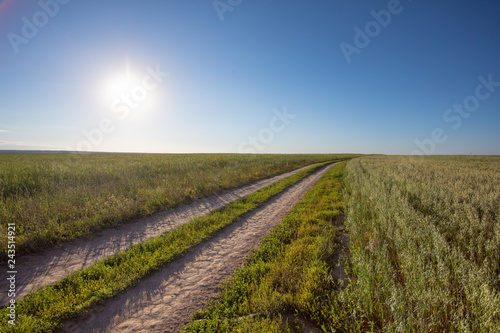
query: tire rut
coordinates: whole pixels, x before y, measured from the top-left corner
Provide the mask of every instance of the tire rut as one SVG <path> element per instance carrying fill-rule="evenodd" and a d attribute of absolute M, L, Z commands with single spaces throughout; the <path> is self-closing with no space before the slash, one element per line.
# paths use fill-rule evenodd
<path fill-rule="evenodd" d="M 263 205 L 217 233 L 214 237 L 199 244 L 178 260 L 168 264 L 161 270 L 144 279 L 136 286 L 129 289 L 115 298 L 106 302 L 80 318 L 66 323 L 65 328 L 66 332 L 91 333 L 118 332 L 177 332 L 188 321 L 191 314 L 205 306 L 217 293 L 221 284 L 242 264 L 251 250 L 257 248 L 262 240 L 301 199 L 304 195 L 334 164 L 330 164 L 310 175 L 281 193 Z"/>
<path fill-rule="evenodd" d="M 16 302 L 32 291 L 54 283 L 72 273 L 90 266 L 96 262 L 104 259 L 150 238 L 158 236 L 183 224 L 189 222 L 192 218 L 204 215 L 216 209 L 221 208 L 228 204 L 312 166 L 313 164 L 238 188 L 224 191 L 219 194 L 215 195 L 157 213 L 148 217 L 138 219 L 132 222 L 127 223 L 117 228 L 107 228 L 87 238 L 78 239 L 64 244 L 62 248 L 51 249 L 40 253 L 17 257 L 16 294 Z M 6 305 L 9 301 L 7 290 L 10 288 L 5 271 L 1 273 L 0 284 L 0 306 Z"/>

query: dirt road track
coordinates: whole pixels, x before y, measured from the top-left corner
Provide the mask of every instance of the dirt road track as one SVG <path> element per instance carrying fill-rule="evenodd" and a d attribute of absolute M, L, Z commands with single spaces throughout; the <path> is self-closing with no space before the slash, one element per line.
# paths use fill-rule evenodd
<path fill-rule="evenodd" d="M 243 218 L 224 229 L 213 238 L 202 243 L 195 247 L 179 260 L 169 264 L 162 270 L 152 275 L 116 298 L 95 309 L 89 314 L 77 321 L 66 323 L 66 332 L 100 333 L 105 332 L 177 332 L 188 320 L 190 315 L 204 306 L 211 297 L 215 296 L 221 283 L 232 275 L 236 268 L 242 264 L 245 258 L 252 249 L 257 248 L 262 238 L 266 236 L 273 227 L 281 222 L 283 218 L 300 200 L 303 196 L 327 171 L 331 165 L 317 171 L 278 195 L 263 206 L 249 213 Z"/>
<path fill-rule="evenodd" d="M 131 246 L 142 242 L 149 238 L 154 237 L 190 221 L 194 217 L 201 216 L 250 194 L 309 167 L 309 166 L 253 183 L 236 189 L 225 191 L 219 194 L 155 214 L 149 217 L 140 219 L 123 225 L 119 228 L 106 229 L 87 239 L 79 239 L 66 244 L 63 249 L 55 249 L 38 254 L 17 257 L 16 296 L 18 300 L 24 297 L 34 288 L 42 287 L 53 283 L 76 271 L 90 266 L 96 262 L 112 255 L 118 251 L 124 250 Z M 7 291 L 9 287 L 5 270 L 0 275 L 0 306 L 7 304 L 9 300 Z"/>

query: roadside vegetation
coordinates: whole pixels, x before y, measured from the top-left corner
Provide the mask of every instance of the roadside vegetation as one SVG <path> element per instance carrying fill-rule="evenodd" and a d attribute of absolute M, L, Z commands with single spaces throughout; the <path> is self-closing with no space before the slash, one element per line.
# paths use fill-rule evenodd
<path fill-rule="evenodd" d="M 271 198 L 299 181 L 325 165 L 325 162 L 301 171 L 287 178 L 201 217 L 195 218 L 190 222 L 181 226 L 158 237 L 147 241 L 99 262 L 88 268 L 70 275 L 53 285 L 41 289 L 30 294 L 17 303 L 16 311 L 19 316 L 14 327 L 8 325 L 8 308 L 3 309 L 0 318 L 0 332 L 52 332 L 60 328 L 63 320 L 71 318 L 99 303 L 115 296 L 127 288 L 137 283 L 143 278 L 155 271 L 162 268 L 165 264 L 177 258 L 190 248 L 211 237 L 219 230 L 240 218 L 244 214 L 260 206 Z"/>
<path fill-rule="evenodd" d="M 195 314 L 193 321 L 183 328 L 183 332 L 300 332 L 305 324 L 326 332 L 498 332 L 500 322 L 500 157 L 460 156 L 439 156 L 414 158 L 391 156 L 367 156 L 334 165 L 262 242 L 260 246 L 223 286 L 221 294 L 205 309 Z M 171 231 L 69 276 L 57 283 L 28 295 L 16 308 L 22 315 L 14 332 L 50 332 L 56 330 L 62 322 L 117 294 L 184 253 L 190 248 L 319 168 L 315 166 L 290 177 Z M 346 233 L 350 234 L 349 256 L 340 256 L 341 238 Z M 7 323 L 7 311 L 4 307 L 1 322 Z M 347 279 L 339 279 L 340 271 L 345 271 Z M 0 331 L 9 331 L 9 327 L 0 326 Z"/>
<path fill-rule="evenodd" d="M 403 332 L 500 332 L 500 157 L 428 157 L 411 160 L 406 157 L 366 157 L 350 161 L 346 170 L 349 192 L 347 225 L 351 236 L 351 262 L 349 269 L 352 284 L 338 295 L 338 313 L 344 312 L 344 319 L 338 321 L 338 327 L 348 331 Z"/>
<path fill-rule="evenodd" d="M 344 162 L 332 167 L 293 209 L 287 214 L 282 223 L 275 227 L 267 237 L 261 242 L 261 246 L 251 254 L 244 264 L 223 287 L 219 298 L 205 309 L 195 314 L 193 321 L 183 328 L 183 332 L 302 332 L 299 327 L 306 322 L 312 322 L 316 326 L 326 330 L 331 327 L 332 316 L 329 299 L 339 288 L 339 281 L 333 272 L 338 264 L 338 252 L 343 231 L 342 222 L 344 207 L 342 190 L 343 186 L 342 174 L 346 163 Z"/>
<path fill-rule="evenodd" d="M 252 155 L 218 154 L 161 155 L 147 154 L 0 154 L 0 234 L 6 235 L 8 223 L 14 223 L 16 228 L 16 252 L 35 252 L 59 242 L 91 234 L 104 227 L 118 225 L 132 219 L 149 215 L 161 210 L 261 179 L 314 163 L 349 157 L 348 155 Z M 7 237 L 1 237 L 0 241 L 1 257 L 6 259 Z"/>
<path fill-rule="evenodd" d="M 262 243 L 260 247 L 225 285 L 217 301 L 195 315 L 193 321 L 184 327 L 185 332 L 303 332 L 303 324 L 309 322 L 322 332 L 500 332 L 500 157 L 466 157 L 462 156 L 410 158 L 406 157 L 370 156 L 349 161 L 342 177 L 341 164 L 331 170 L 286 217 Z M 343 179 L 346 216 L 345 227 L 350 236 L 349 255 L 340 259 L 347 277 L 344 284 L 338 282 L 335 267 L 338 261 L 334 259 L 342 227 L 339 219 L 344 208 L 341 194 Z"/>

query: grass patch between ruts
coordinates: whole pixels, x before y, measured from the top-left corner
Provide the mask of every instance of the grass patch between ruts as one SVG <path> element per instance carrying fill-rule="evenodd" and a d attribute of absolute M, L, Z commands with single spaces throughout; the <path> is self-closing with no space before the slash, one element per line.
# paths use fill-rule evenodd
<path fill-rule="evenodd" d="M 344 204 L 342 191 L 343 185 L 342 175 L 345 167 L 345 162 L 332 167 L 306 195 L 303 200 L 296 205 L 262 242 L 260 246 L 224 286 L 219 298 L 205 309 L 194 315 L 195 320 L 184 327 L 182 332 L 290 332 L 298 329 L 299 322 L 282 323 L 282 314 L 294 314 L 298 318 L 303 318 L 326 330 L 337 321 L 335 312 L 331 312 L 330 296 L 339 286 L 332 273 L 337 263 L 335 256 L 339 246 Z"/>
<path fill-rule="evenodd" d="M 7 234 L 9 224 L 16 224 L 16 253 L 38 252 L 59 243 L 92 234 L 106 227 L 113 226 L 209 195 L 311 164 L 346 158 L 351 155 L 336 155 L 206 154 L 0 154 L 0 234 Z M 7 237 L 1 237 L 0 242 L 0 261 L 7 261 Z"/>
<path fill-rule="evenodd" d="M 16 309 L 19 316 L 16 321 L 16 326 L 8 325 L 8 309 L 3 308 L 1 316 L 0 330 L 7 332 L 51 332 L 61 326 L 63 320 L 68 319 L 102 301 L 113 297 L 127 288 L 137 283 L 146 276 L 184 253 L 190 248 L 210 237 L 217 231 L 235 221 L 243 215 L 261 205 L 271 198 L 314 172 L 328 163 L 323 163 L 302 171 L 201 217 L 195 218 L 190 222 L 144 243 L 132 247 L 127 251 L 121 252 L 109 258 L 103 260 L 86 269 L 72 274 L 52 285 L 30 294 L 18 303 Z"/>

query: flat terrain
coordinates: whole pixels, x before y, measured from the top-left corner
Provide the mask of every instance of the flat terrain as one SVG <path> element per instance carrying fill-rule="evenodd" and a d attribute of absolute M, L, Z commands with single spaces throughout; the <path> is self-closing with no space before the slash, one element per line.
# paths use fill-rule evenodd
<path fill-rule="evenodd" d="M 204 215 L 227 204 L 277 182 L 308 167 L 304 167 L 256 182 L 250 185 L 231 190 L 227 190 L 221 193 L 164 211 L 148 217 L 139 219 L 116 228 L 108 228 L 88 238 L 79 239 L 64 245 L 62 249 L 54 249 L 38 254 L 24 255 L 17 266 L 18 273 L 16 277 L 17 299 L 21 299 L 34 288 L 39 288 L 53 283 L 78 270 L 88 267 L 97 262 L 129 247 L 143 242 L 150 238 L 158 236 L 183 224 L 188 222 L 194 217 Z M 5 272 L 1 272 L 0 290 L 8 290 L 8 283 Z M 8 300 L 7 293 L 1 293 L 0 298 L 0 305 L 5 305 Z"/>
<path fill-rule="evenodd" d="M 68 323 L 66 327 L 68 332 L 176 332 L 188 320 L 190 315 L 204 306 L 211 296 L 215 295 L 221 283 L 231 275 L 252 249 L 258 247 L 260 241 L 275 225 L 279 224 L 285 215 L 302 197 L 332 166 L 328 166 L 313 174 L 283 192 L 260 208 L 248 214 L 242 219 L 229 226 L 213 238 L 197 246 L 184 257 L 168 265 L 159 272 L 144 280 L 140 284 L 95 310 L 86 318 L 78 322 Z"/>
<path fill-rule="evenodd" d="M 20 256 L 18 285 L 21 298 L 34 286 L 47 286 L 28 295 L 18 303 L 22 327 L 12 332 L 42 332 L 41 325 L 49 332 L 60 329 L 69 332 L 187 332 L 296 332 L 307 326 L 314 331 L 376 331 L 497 332 L 500 324 L 500 157 L 492 156 L 366 156 L 324 167 L 322 163 L 266 178 L 259 173 L 260 180 L 249 185 L 226 189 L 219 188 L 216 195 L 206 193 L 200 198 L 195 197 L 153 215 L 92 232 L 89 237 L 63 243 L 64 247 Z M 6 321 L 8 310 L 3 308 L 2 317 Z M 2 288 L 8 288 L 4 281 L 0 281 Z"/>
<path fill-rule="evenodd" d="M 0 234 L 7 234 L 7 224 L 14 223 L 16 228 L 16 253 L 38 252 L 65 241 L 90 235 L 108 226 L 117 226 L 134 219 L 147 216 L 171 207 L 215 194 L 227 189 L 234 188 L 265 178 L 318 162 L 335 160 L 349 155 L 251 155 L 229 154 L 176 154 L 172 155 L 138 154 L 0 154 Z M 5 259 L 7 251 L 7 238 L 3 236 L 0 240 L 0 259 Z"/>
<path fill-rule="evenodd" d="M 351 288 L 343 292 L 342 303 L 347 309 L 345 324 L 350 331 L 362 326 L 364 330 L 419 332 L 498 332 L 500 327 L 500 230 L 500 156 L 429 156 L 425 157 L 381 156 L 377 157 L 366 157 L 350 161 L 346 170 L 349 193 L 347 224 L 350 231 L 352 259 L 351 274 Z"/>
<path fill-rule="evenodd" d="M 184 333 L 201 332 L 302 332 L 315 333 L 323 331 L 332 332 L 331 326 L 339 312 L 332 308 L 334 297 L 347 280 L 344 274 L 343 260 L 348 254 L 348 237 L 343 226 L 344 202 L 344 191 L 343 172 L 347 162 L 342 162 L 330 168 L 304 197 L 262 241 L 258 249 L 252 253 L 223 286 L 219 295 L 208 307 L 196 313 L 190 323 L 183 327 Z"/>
<path fill-rule="evenodd" d="M 295 208 L 296 214 L 285 219 L 272 238 L 264 243 L 248 262 L 234 274 L 230 283 L 225 285 L 217 301 L 196 315 L 193 321 L 183 328 L 185 332 L 300 332 L 302 327 L 313 325 L 316 329 L 329 332 L 500 332 L 500 203 L 500 157 L 494 156 L 369 156 L 348 161 L 341 183 L 343 188 L 323 186 Z M 346 218 L 345 226 L 349 239 L 349 255 L 344 258 L 343 266 L 333 266 L 329 257 L 339 238 L 326 236 L 331 225 L 325 217 L 333 215 L 333 210 L 319 203 L 335 191 L 344 192 Z M 310 209 L 303 217 L 301 227 L 295 227 L 306 206 Z"/>

